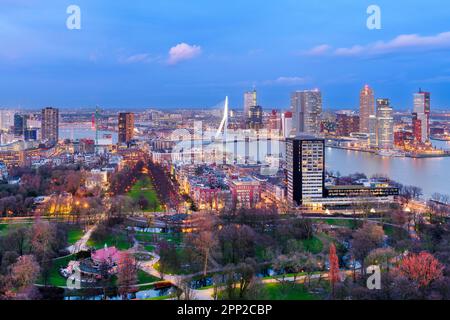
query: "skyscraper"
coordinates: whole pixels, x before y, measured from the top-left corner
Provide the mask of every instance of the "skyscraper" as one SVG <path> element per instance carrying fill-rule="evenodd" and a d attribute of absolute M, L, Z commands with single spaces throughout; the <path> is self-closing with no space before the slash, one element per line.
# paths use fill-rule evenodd
<path fill-rule="evenodd" d="M 320 90 L 316 89 L 315 90 L 297 91 L 291 94 L 291 107 L 293 114 L 293 135 L 297 136 L 303 133 L 315 135 L 320 132 L 320 116 L 322 112 L 322 95 Z"/>
<path fill-rule="evenodd" d="M 375 114 L 375 106 L 374 93 L 372 89 L 367 85 L 360 91 L 360 132 L 365 133 L 369 133 L 369 117 Z"/>
<path fill-rule="evenodd" d="M 41 131 L 41 136 L 43 141 L 48 142 L 52 144 L 57 144 L 59 137 L 59 109 L 49 107 L 42 110 Z"/>
<path fill-rule="evenodd" d="M 377 148 L 378 146 L 378 138 L 377 123 L 377 119 L 376 115 L 371 115 L 370 114 L 368 123 L 369 133 L 369 147 L 373 149 Z"/>
<path fill-rule="evenodd" d="M 263 125 L 263 110 L 261 106 L 256 105 L 249 108 L 249 116 L 247 122 L 248 127 L 252 129 L 261 129 Z"/>
<path fill-rule="evenodd" d="M 244 93 L 244 116 L 245 122 L 249 117 L 250 119 L 250 108 L 257 105 L 257 91 L 254 89 L 253 91 L 249 91 Z"/>
<path fill-rule="evenodd" d="M 384 149 L 388 150 L 393 148 L 394 144 L 394 127 L 393 110 L 390 106 L 390 102 L 389 99 L 377 99 L 377 129 L 378 149 Z"/>
<path fill-rule="evenodd" d="M 123 144 L 127 144 L 133 139 L 134 133 L 134 113 L 119 113 L 118 126 L 118 139 L 119 143 Z"/>
<path fill-rule="evenodd" d="M 416 142 L 423 143 L 429 142 L 430 132 L 430 124 L 431 102 L 431 96 L 429 92 L 424 92 L 420 89 L 418 93 L 414 94 L 414 112 L 413 110 L 414 117 L 417 122 L 414 124 L 417 126 L 420 120 L 420 127 L 421 131 L 420 138 L 419 142 L 419 135 L 416 136 Z"/>
<path fill-rule="evenodd" d="M 288 200 L 291 205 L 302 205 L 305 201 L 309 201 L 315 199 L 320 199 L 324 197 L 325 183 L 325 140 L 316 138 L 311 136 L 299 136 L 299 137 L 287 139 L 287 146 L 286 159 L 288 175 Z"/>
<path fill-rule="evenodd" d="M 286 112 L 282 114 L 282 121 L 281 119 L 282 127 L 282 133 L 284 138 L 288 138 L 290 135 L 292 131 L 292 121 L 293 115 L 292 117 L 292 112 Z"/>
<path fill-rule="evenodd" d="M 26 121 L 26 117 L 23 115 L 19 114 L 15 114 L 14 117 L 14 135 L 19 136 L 23 136 L 24 134 L 24 132 L 27 126 Z"/>

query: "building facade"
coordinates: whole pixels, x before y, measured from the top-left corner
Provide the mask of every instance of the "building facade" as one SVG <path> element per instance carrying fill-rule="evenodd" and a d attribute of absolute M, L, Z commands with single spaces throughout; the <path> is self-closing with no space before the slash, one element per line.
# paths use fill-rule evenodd
<path fill-rule="evenodd" d="M 346 137 L 350 136 L 350 134 L 354 133 L 359 132 L 360 128 L 360 117 L 351 112 L 339 112 L 336 116 L 336 120 L 337 126 L 336 133 L 338 136 L 342 136 Z"/>
<path fill-rule="evenodd" d="M 390 106 L 390 102 L 389 99 L 377 99 L 377 132 L 378 148 L 388 150 L 393 148 L 394 144 L 394 127 L 393 110 Z"/>
<path fill-rule="evenodd" d="M 127 144 L 133 139 L 134 135 L 134 113 L 119 113 L 118 126 L 118 139 L 119 143 L 123 144 Z"/>
<path fill-rule="evenodd" d="M 365 133 L 369 133 L 370 127 L 369 121 L 371 116 L 375 115 L 375 106 L 374 93 L 372 89 L 367 85 L 361 90 L 360 95 L 360 132 Z"/>
<path fill-rule="evenodd" d="M 325 140 L 312 137 L 298 137 L 287 139 L 287 150 L 286 155 L 288 178 L 288 202 L 292 205 L 301 205 L 306 202 L 316 199 L 320 199 L 324 197 L 325 181 Z"/>
<path fill-rule="evenodd" d="M 322 95 L 320 90 L 316 89 L 315 90 L 297 91 L 291 94 L 291 108 L 293 115 L 293 123 L 292 134 L 297 136 L 303 133 L 315 135 L 320 133 L 320 116 L 322 112 Z"/>
<path fill-rule="evenodd" d="M 257 105 L 257 91 L 255 90 L 251 91 L 249 91 L 244 93 L 244 116 L 246 122 L 249 117 L 250 117 L 250 108 Z"/>
<path fill-rule="evenodd" d="M 59 109 L 49 107 L 42 110 L 41 131 L 41 139 L 46 142 L 53 144 L 57 144 L 59 137 Z"/>
<path fill-rule="evenodd" d="M 424 92 L 420 89 L 419 92 L 414 95 L 414 104 L 413 119 L 416 122 L 412 125 L 418 127 L 415 133 L 416 143 L 425 143 L 429 142 L 430 138 L 430 124 L 431 102 L 431 94 L 428 92 Z"/>

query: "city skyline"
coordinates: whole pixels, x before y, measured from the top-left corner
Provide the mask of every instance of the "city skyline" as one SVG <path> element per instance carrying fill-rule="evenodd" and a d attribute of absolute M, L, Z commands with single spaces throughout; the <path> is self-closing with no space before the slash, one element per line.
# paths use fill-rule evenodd
<path fill-rule="evenodd" d="M 132 9 L 122 2 L 112 4 L 101 1 L 92 4 L 84 0 L 76 2 L 81 10 L 81 30 L 68 30 L 65 25 L 67 17 L 66 10 L 71 3 L 65 2 L 56 5 L 46 1 L 36 4 L 29 1 L 9 2 L 1 16 L 0 38 L 4 44 L 0 50 L 0 70 L 9 76 L 0 81 L 0 107 L 38 108 L 50 105 L 64 109 L 92 105 L 122 108 L 153 106 L 164 109 L 169 108 L 212 105 L 222 96 L 229 95 L 232 106 L 242 107 L 242 92 L 257 88 L 262 106 L 284 109 L 289 105 L 289 92 L 319 87 L 324 94 L 324 108 L 357 109 L 359 105 L 357 93 L 364 84 L 370 84 L 378 97 L 389 97 L 395 109 L 412 109 L 411 93 L 422 87 L 433 93 L 433 103 L 436 108 L 449 108 L 450 96 L 446 89 L 449 80 L 447 51 L 450 46 L 448 15 L 450 7 L 434 0 L 429 3 L 410 6 L 378 0 L 382 15 L 382 30 L 369 30 L 366 26 L 368 3 L 355 3 L 341 0 L 330 4 L 304 3 L 300 4 L 290 1 L 280 1 L 277 5 L 250 1 L 238 6 L 227 3 L 210 3 L 203 1 L 187 4 L 180 1 L 148 3 L 139 0 Z M 241 17 L 251 9 L 257 21 L 271 21 L 256 24 Z M 45 24 L 40 18 L 45 13 Z M 227 22 L 231 15 L 233 24 Z"/>

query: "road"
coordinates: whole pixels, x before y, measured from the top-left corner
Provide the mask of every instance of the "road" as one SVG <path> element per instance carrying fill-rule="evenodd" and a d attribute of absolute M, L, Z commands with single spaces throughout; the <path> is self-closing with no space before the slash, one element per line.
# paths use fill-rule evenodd
<path fill-rule="evenodd" d="M 87 243 L 89 240 L 93 232 L 96 228 L 96 224 L 95 226 L 91 227 L 82 237 L 81 239 L 77 241 L 74 245 L 69 246 L 67 249 L 71 254 L 74 254 L 79 252 L 88 250 L 88 246 Z"/>

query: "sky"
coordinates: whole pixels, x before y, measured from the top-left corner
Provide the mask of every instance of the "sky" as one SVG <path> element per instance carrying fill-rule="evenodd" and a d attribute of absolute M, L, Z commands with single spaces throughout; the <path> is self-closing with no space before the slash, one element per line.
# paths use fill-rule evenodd
<path fill-rule="evenodd" d="M 360 89 L 367 83 L 373 87 L 377 97 L 390 98 L 394 109 L 409 109 L 412 104 L 412 94 L 421 88 L 432 93 L 433 108 L 450 109 L 450 3 L 440 0 L 369 0 L 225 0 L 57 0 L 0 0 L 0 107 L 39 108 L 45 106 L 73 108 L 99 105 L 106 108 L 134 108 L 213 107 L 228 95 L 233 109 L 243 106 L 243 92 L 257 87 L 260 105 L 266 108 L 288 109 L 291 91 L 319 88 L 323 91 L 324 108 L 341 109 L 355 109 L 358 105 Z M 71 4 L 80 7 L 80 30 L 67 29 L 67 9 Z M 370 30 L 367 26 L 369 5 L 377 5 L 381 11 L 381 29 Z"/>

